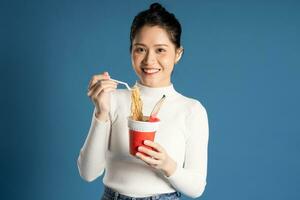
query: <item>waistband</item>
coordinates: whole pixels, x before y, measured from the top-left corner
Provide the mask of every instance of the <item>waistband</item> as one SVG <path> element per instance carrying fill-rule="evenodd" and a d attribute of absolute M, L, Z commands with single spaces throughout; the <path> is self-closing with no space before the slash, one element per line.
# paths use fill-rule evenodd
<path fill-rule="evenodd" d="M 168 197 L 175 196 L 179 198 L 180 196 L 181 198 L 181 193 L 176 191 L 176 192 L 169 193 L 165 193 L 151 196 L 145 197 L 132 197 L 121 194 L 118 192 L 106 186 L 105 185 L 104 194 L 110 197 L 110 199 L 116 200 L 120 199 L 125 200 L 157 200 L 161 198 L 162 197 Z"/>

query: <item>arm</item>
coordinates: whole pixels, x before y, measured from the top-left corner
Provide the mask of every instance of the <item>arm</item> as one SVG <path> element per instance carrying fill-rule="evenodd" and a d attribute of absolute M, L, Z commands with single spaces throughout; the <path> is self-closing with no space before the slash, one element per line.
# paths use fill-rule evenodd
<path fill-rule="evenodd" d="M 186 141 L 186 150 L 184 166 L 177 166 L 175 171 L 170 177 L 166 177 L 173 186 L 179 191 L 193 198 L 199 197 L 204 191 L 206 185 L 207 165 L 207 153 L 209 132 L 207 114 L 205 108 L 198 102 L 193 108 L 190 115 L 187 118 L 187 125 L 188 137 Z"/>
<path fill-rule="evenodd" d="M 110 120 L 106 121 L 102 121 L 98 120 L 95 116 L 95 111 L 94 109 L 91 125 L 89 130 L 88 135 L 82 148 L 81 148 L 77 163 L 80 175 L 84 179 L 89 182 L 93 181 L 103 173 L 105 166 L 105 153 L 108 147 L 108 143 L 110 128 L 110 124 L 111 124 Z"/>

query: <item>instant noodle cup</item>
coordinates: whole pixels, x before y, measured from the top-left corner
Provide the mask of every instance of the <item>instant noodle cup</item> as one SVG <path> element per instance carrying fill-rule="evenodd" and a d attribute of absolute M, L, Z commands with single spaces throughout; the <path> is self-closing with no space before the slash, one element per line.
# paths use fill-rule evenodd
<path fill-rule="evenodd" d="M 138 151 L 138 147 L 141 146 L 154 150 L 154 149 L 148 146 L 144 145 L 144 141 L 147 140 L 154 141 L 155 137 L 155 134 L 158 129 L 160 122 L 160 121 L 157 117 L 154 121 L 153 118 L 150 123 L 149 121 L 149 117 L 144 116 L 144 121 L 138 121 L 134 120 L 130 117 L 128 117 L 129 138 L 129 151 L 131 155 L 135 156 Z"/>

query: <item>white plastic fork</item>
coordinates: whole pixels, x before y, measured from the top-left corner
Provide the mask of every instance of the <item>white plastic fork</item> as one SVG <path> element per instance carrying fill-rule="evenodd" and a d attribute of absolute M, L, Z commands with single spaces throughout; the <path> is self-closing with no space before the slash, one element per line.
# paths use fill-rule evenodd
<path fill-rule="evenodd" d="M 133 89 L 129 87 L 129 86 L 126 82 L 118 81 L 120 80 L 111 79 L 110 80 L 118 83 L 121 84 L 125 85 L 128 90 L 132 90 Z"/>

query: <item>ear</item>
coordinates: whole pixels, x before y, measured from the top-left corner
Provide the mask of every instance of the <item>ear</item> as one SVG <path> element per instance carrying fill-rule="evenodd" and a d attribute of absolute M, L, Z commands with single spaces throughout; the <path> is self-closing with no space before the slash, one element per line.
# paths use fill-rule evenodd
<path fill-rule="evenodd" d="M 182 46 L 180 48 L 176 49 L 175 62 L 175 64 L 177 64 L 181 58 L 184 50 Z"/>

